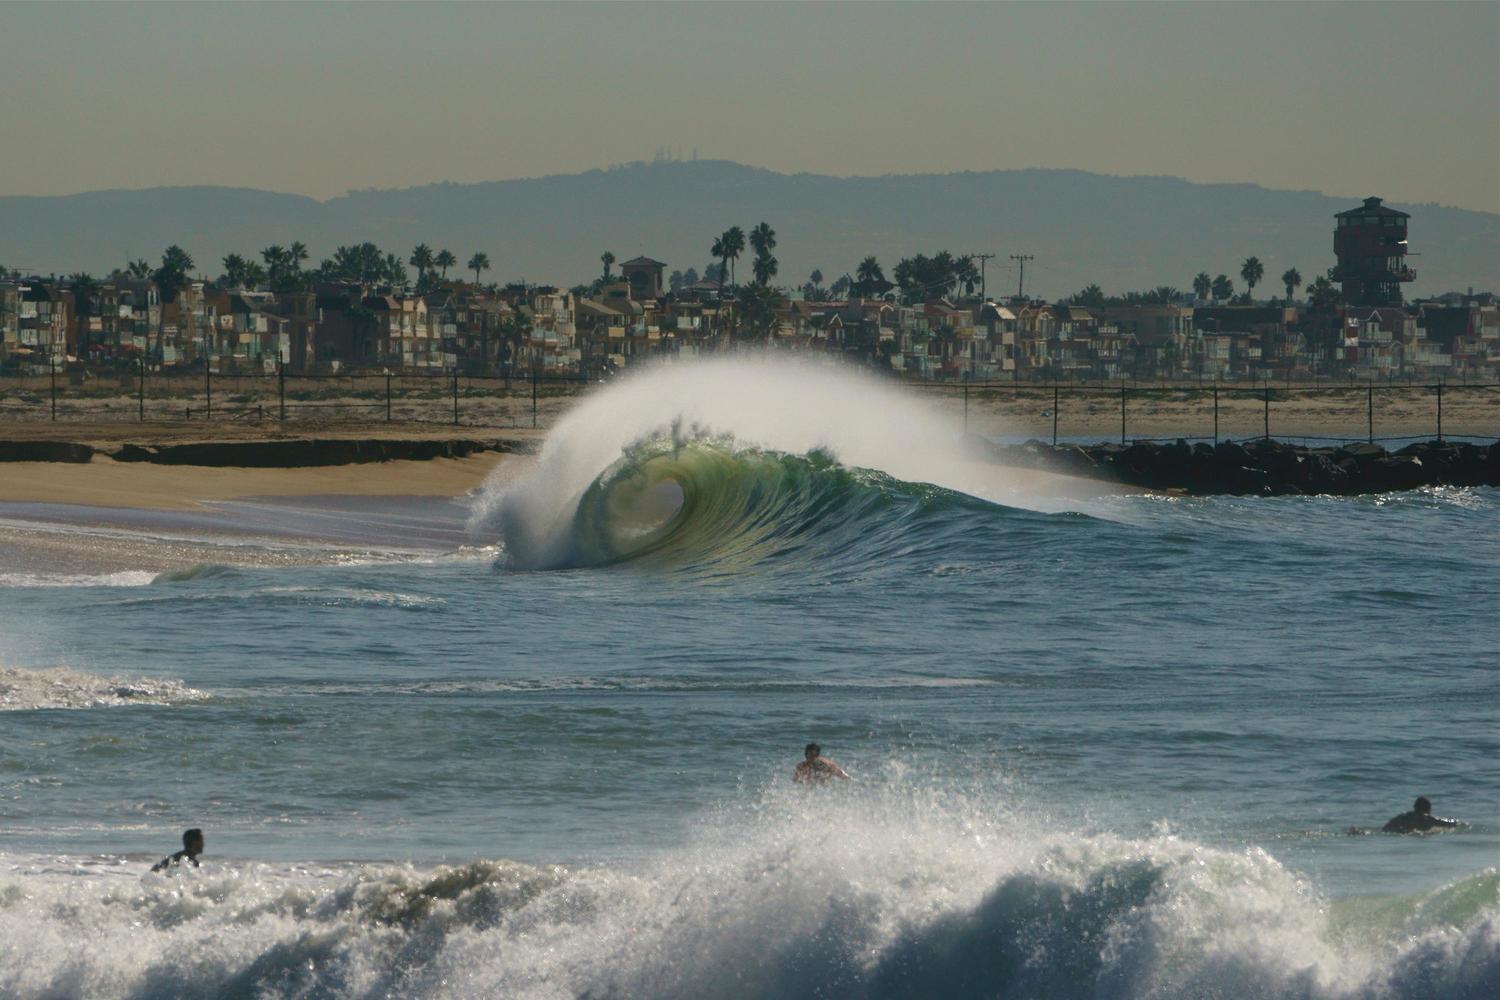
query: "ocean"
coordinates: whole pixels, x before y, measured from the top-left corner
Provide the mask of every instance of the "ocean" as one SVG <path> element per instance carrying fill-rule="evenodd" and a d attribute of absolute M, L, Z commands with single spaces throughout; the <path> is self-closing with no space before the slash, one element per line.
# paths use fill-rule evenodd
<path fill-rule="evenodd" d="M 1106 495 L 971 460 L 949 420 L 881 382 L 834 370 L 744 360 L 673 368 L 622 380 L 583 401 L 555 427 L 538 459 L 507 461 L 484 490 L 464 498 L 254 498 L 183 515 L 0 503 L 0 997 L 339 997 L 1127 997 L 1493 998 L 1500 989 L 1500 490 L 1444 489 L 1351 498 Z M 1373 832 L 1421 793 L 1460 828 L 1418 837 Z M 792 784 L 792 770 L 810 740 L 852 775 L 827 787 Z M 187 826 L 206 831 L 201 868 L 150 874 Z M 177 570 L 131 563 L 141 551 L 171 553 Z"/>

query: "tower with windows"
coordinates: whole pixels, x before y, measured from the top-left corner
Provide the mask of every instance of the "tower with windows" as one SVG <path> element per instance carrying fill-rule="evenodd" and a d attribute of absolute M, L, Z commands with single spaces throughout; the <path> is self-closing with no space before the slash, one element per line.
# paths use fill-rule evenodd
<path fill-rule="evenodd" d="M 1365 306 L 1400 306 L 1403 302 L 1401 283 L 1413 281 L 1416 273 L 1406 265 L 1408 214 L 1382 205 L 1382 198 L 1368 197 L 1361 207 L 1338 213 L 1333 245 L 1338 262 L 1332 278 L 1341 284 L 1345 304 Z"/>

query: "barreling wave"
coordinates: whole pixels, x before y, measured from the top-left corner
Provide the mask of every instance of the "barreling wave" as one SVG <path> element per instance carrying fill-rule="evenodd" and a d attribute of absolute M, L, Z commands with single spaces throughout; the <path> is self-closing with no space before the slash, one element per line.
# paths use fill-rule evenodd
<path fill-rule="evenodd" d="M 0 878 L 0 994 L 16 997 L 462 997 L 857 998 L 1162 998 L 1242 997 L 1341 1000 L 1438 997 L 1480 1000 L 1500 991 L 1500 876 L 1490 869 L 1430 891 L 1407 896 L 1327 902 L 1262 850 L 1227 851 L 1168 836 L 1141 840 L 1039 831 L 950 808 L 920 795 L 884 802 L 817 793 L 769 803 L 759 817 L 703 832 L 693 842 L 634 868 L 541 866 L 489 859 L 428 871 L 396 866 L 237 866 L 216 861 L 170 878 L 140 875 L 144 863 L 102 874 L 96 864 L 67 875 L 56 866 L 9 859 Z"/>
<path fill-rule="evenodd" d="M 964 452 L 954 422 L 893 387 L 850 372 L 760 358 L 696 363 L 637 374 L 581 402 L 549 435 L 535 469 L 521 481 L 493 480 L 477 500 L 471 527 L 499 531 L 509 565 L 526 569 L 595 566 L 648 557 L 684 564 L 735 565 L 818 550 L 829 551 L 841 543 L 891 541 L 884 528 L 925 508 L 971 504 L 974 510 L 1034 506 L 1014 489 L 1005 470 L 975 462 Z"/>
<path fill-rule="evenodd" d="M 801 456 L 741 447 L 726 439 L 698 438 L 688 440 L 658 439 L 637 444 L 590 485 L 578 504 L 561 546 L 547 554 L 550 565 L 595 566 L 645 558 L 685 568 L 705 567 L 726 568 L 772 560 L 814 559 L 837 552 L 853 557 L 890 547 L 921 521 L 953 507 L 994 508 L 935 485 L 905 483 L 877 471 L 844 468 L 829 454 L 816 450 Z"/>

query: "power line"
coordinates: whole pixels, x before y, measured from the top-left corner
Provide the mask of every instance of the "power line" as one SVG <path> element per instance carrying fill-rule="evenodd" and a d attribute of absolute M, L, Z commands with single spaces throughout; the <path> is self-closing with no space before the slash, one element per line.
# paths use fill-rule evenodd
<path fill-rule="evenodd" d="M 1017 299 L 1024 298 L 1024 272 L 1026 262 L 1036 259 L 1033 255 L 1019 255 L 1014 254 L 1009 255 L 1011 260 L 1018 261 L 1020 266 Z"/>
<path fill-rule="evenodd" d="M 992 253 L 976 253 L 971 256 L 975 259 L 979 260 L 981 272 L 981 300 L 987 300 L 985 276 L 985 267 L 986 263 L 989 259 L 993 259 L 996 255 Z"/>

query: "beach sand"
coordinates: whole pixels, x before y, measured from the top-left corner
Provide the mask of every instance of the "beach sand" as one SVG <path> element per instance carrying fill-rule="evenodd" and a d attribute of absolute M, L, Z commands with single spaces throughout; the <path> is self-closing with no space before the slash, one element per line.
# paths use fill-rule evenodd
<path fill-rule="evenodd" d="M 207 501 L 270 496 L 395 496 L 458 497 L 476 489 L 503 461 L 517 457 L 488 451 L 464 458 L 385 462 L 289 469 L 177 466 L 117 461 L 97 454 L 91 462 L 78 464 L 29 462 L 0 463 L 0 502 L 24 502 L 167 510 L 192 510 Z"/>

